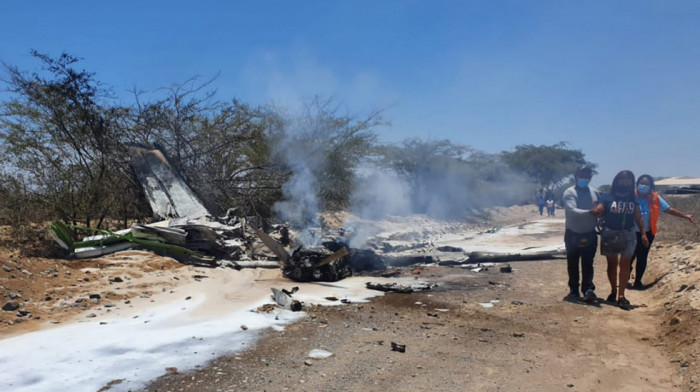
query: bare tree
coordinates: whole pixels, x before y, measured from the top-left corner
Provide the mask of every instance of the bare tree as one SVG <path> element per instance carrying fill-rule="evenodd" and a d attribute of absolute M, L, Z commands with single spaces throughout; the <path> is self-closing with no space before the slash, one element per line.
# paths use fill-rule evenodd
<path fill-rule="evenodd" d="M 123 177 L 116 168 L 117 158 L 123 150 L 115 134 L 113 125 L 119 112 L 98 102 L 109 100 L 108 92 L 95 81 L 92 74 L 75 68 L 78 59 L 65 53 L 55 59 L 33 50 L 32 54 L 43 64 L 43 73 L 25 73 L 12 66 L 5 65 L 3 79 L 11 94 L 11 98 L 0 105 L 0 137 L 7 166 L 24 175 L 28 191 L 44 199 L 53 212 L 66 221 L 76 223 L 80 221 L 89 226 L 95 223 L 100 227 L 109 213 L 119 185 L 125 184 Z"/>

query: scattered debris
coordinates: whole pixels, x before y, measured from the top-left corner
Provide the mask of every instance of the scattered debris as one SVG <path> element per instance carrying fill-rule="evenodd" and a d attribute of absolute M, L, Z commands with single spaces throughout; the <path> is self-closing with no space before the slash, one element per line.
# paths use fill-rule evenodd
<path fill-rule="evenodd" d="M 468 263 L 491 262 L 523 261 L 530 260 L 542 260 L 560 258 L 565 255 L 564 249 L 538 251 L 523 253 L 510 253 L 488 252 L 475 251 L 468 253 Z"/>
<path fill-rule="evenodd" d="M 479 305 L 485 308 L 490 308 L 494 306 L 495 304 L 500 302 L 500 300 L 490 300 L 489 302 L 483 303 L 479 303 Z"/>
<path fill-rule="evenodd" d="M 388 265 L 396 267 L 403 267 L 412 265 L 417 264 L 432 264 L 438 261 L 433 255 L 416 255 L 394 256 L 388 256 L 384 255 L 386 256 L 382 256 L 382 260 Z"/>
<path fill-rule="evenodd" d="M 421 282 L 415 283 L 408 285 L 400 284 L 395 282 L 389 283 L 379 283 L 367 282 L 365 286 L 369 289 L 381 291 L 385 292 L 404 293 L 408 293 L 431 290 L 435 287 L 437 287 L 437 283 L 425 282 Z"/>
<path fill-rule="evenodd" d="M 390 270 L 392 271 L 388 271 L 381 274 L 381 276 L 387 278 L 392 277 L 396 277 L 400 275 L 402 271 L 398 270 Z"/>
<path fill-rule="evenodd" d="M 405 353 L 406 347 L 406 345 L 404 344 L 400 344 L 393 342 L 391 342 L 391 350 L 394 351 L 402 353 Z"/>
<path fill-rule="evenodd" d="M 256 309 L 256 312 L 261 313 L 272 313 L 276 308 L 277 307 L 273 304 L 263 304 Z"/>
<path fill-rule="evenodd" d="M 447 246 L 441 246 L 437 247 L 437 250 L 443 252 L 463 252 L 463 249 L 459 247 Z"/>
<path fill-rule="evenodd" d="M 333 355 L 333 353 L 326 350 L 320 349 L 312 349 L 307 355 L 308 358 L 315 359 L 324 359 L 329 357 Z"/>
<path fill-rule="evenodd" d="M 273 292 L 272 299 L 276 302 L 279 307 L 289 310 L 294 311 L 302 311 L 302 304 L 297 300 L 292 299 L 292 294 L 298 291 L 298 287 L 294 287 L 291 292 L 284 289 L 280 290 L 275 288 L 271 288 L 272 292 Z"/>
<path fill-rule="evenodd" d="M 232 268 L 238 270 L 245 268 L 254 268 L 275 269 L 279 268 L 279 263 L 275 261 L 263 260 L 239 260 L 235 261 L 231 260 L 223 260 L 218 262 L 221 267 Z"/>
<path fill-rule="evenodd" d="M 114 232 L 107 230 L 95 229 L 77 225 L 68 225 L 59 221 L 53 221 L 49 226 L 48 231 L 50 235 L 58 244 L 78 258 L 87 258 L 96 257 L 132 248 L 141 248 L 168 255 L 185 263 L 214 266 L 214 257 L 197 250 L 201 242 L 192 237 L 193 241 L 182 246 L 168 243 L 166 238 L 153 236 L 146 238 L 142 238 L 131 229 Z M 81 241 L 75 241 L 72 236 L 71 229 L 79 231 L 99 234 L 90 237 L 86 237 Z"/>
<path fill-rule="evenodd" d="M 457 260 L 441 260 L 437 262 L 438 265 L 443 266 L 462 266 L 467 263 L 468 263 L 468 258 L 463 258 L 465 259 Z"/>

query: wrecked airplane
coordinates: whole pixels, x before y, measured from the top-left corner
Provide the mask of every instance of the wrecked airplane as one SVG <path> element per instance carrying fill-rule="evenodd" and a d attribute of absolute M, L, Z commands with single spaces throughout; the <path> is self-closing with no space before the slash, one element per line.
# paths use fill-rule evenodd
<path fill-rule="evenodd" d="M 112 231 L 69 225 L 61 222 L 52 222 L 48 229 L 50 236 L 75 258 L 92 258 L 132 248 L 143 249 L 171 257 L 183 263 L 212 267 L 243 268 L 280 268 L 284 277 L 297 281 L 336 281 L 351 276 L 354 272 L 378 270 L 415 264 L 436 263 L 447 265 L 457 265 L 487 260 L 492 261 L 520 260 L 534 257 L 547 258 L 556 257 L 560 252 L 556 251 L 503 254 L 479 252 L 468 253 L 459 248 L 451 246 L 435 247 L 427 241 L 398 241 L 380 240 L 363 245 L 363 249 L 351 248 L 348 244 L 352 242 L 354 234 L 351 230 L 340 228 L 336 231 L 313 228 L 316 243 L 312 246 L 292 245 L 290 228 L 285 225 L 272 225 L 269 233 L 248 224 L 248 220 L 230 209 L 224 217 L 215 217 L 210 214 L 193 191 L 160 151 L 130 146 L 131 163 L 139 179 L 153 211 L 155 223 L 133 225 L 128 230 Z M 86 236 L 80 241 L 73 237 L 74 232 L 83 232 Z"/>

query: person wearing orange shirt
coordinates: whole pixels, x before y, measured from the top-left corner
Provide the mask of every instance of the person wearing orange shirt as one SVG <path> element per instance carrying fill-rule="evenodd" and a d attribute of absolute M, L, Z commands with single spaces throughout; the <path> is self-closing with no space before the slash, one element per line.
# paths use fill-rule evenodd
<path fill-rule="evenodd" d="M 647 174 L 643 174 L 637 180 L 637 197 L 644 224 L 644 232 L 650 244 L 650 246 L 657 232 L 657 223 L 661 211 L 677 217 L 685 219 L 694 224 L 696 223 L 692 215 L 686 214 L 670 206 L 655 190 L 653 177 Z M 638 239 L 635 251 L 632 257 L 631 263 L 634 263 L 636 258 L 636 269 L 633 288 L 638 289 L 644 289 L 642 281 L 646 268 L 650 247 L 641 245 L 641 232 L 637 229 L 637 237 Z"/>

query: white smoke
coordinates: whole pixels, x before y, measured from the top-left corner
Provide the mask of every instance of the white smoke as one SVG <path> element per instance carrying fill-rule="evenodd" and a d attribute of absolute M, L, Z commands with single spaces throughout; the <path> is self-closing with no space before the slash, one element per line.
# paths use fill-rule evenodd
<path fill-rule="evenodd" d="M 295 165 L 290 165 L 293 173 L 290 179 L 283 185 L 282 189 L 285 196 L 283 200 L 276 203 L 273 208 L 276 213 L 282 220 L 286 221 L 299 232 L 298 241 L 305 245 L 311 245 L 316 243 L 317 239 L 308 229 L 319 226 L 318 215 L 319 205 L 316 193 L 316 181 L 310 168 L 302 163 L 298 163 Z"/>
<path fill-rule="evenodd" d="M 381 220 L 391 216 L 406 216 L 412 214 L 411 189 L 410 185 L 391 169 L 371 167 L 364 167 L 358 171 L 357 185 L 350 199 L 350 213 L 362 219 L 348 224 L 350 236 L 349 245 L 353 248 L 362 248 L 366 247 L 368 239 L 380 231 L 375 225 L 367 224 L 367 220 Z"/>
<path fill-rule="evenodd" d="M 415 141 L 389 158 L 393 160 L 368 162 L 355 169 L 354 187 L 348 196 L 350 203 L 349 212 L 361 219 L 347 227 L 353 235 L 352 246 L 363 247 L 367 238 L 375 234 L 375 225 L 365 223 L 371 220 L 381 220 L 393 216 L 406 216 L 414 214 L 424 214 L 434 218 L 449 220 L 461 220 L 480 208 L 515 204 L 529 199 L 527 179 L 509 170 L 494 156 L 481 155 L 473 156 L 457 155 L 449 149 L 458 149 L 447 142 L 447 151 L 442 151 L 439 143 Z M 318 177 L 329 175 L 329 163 L 342 163 L 330 147 L 336 142 L 332 118 L 307 113 L 295 118 L 286 117 L 282 122 L 282 129 L 274 143 L 275 156 L 292 172 L 288 180 L 282 187 L 283 197 L 273 208 L 279 218 L 288 222 L 297 235 L 296 240 L 306 246 L 317 245 L 320 239 L 321 231 L 311 229 L 320 228 L 319 214 L 322 204 L 319 194 L 322 183 L 325 188 L 328 178 Z"/>
<path fill-rule="evenodd" d="M 273 140 L 273 151 L 278 160 L 291 170 L 291 175 L 287 182 L 282 186 L 283 198 L 273 206 L 273 210 L 280 219 L 287 222 L 297 233 L 296 241 L 306 246 L 315 245 L 319 239 L 311 230 L 320 226 L 318 215 L 319 211 L 318 186 L 316 175 L 326 162 L 325 152 L 323 147 L 326 142 L 323 138 L 317 137 L 319 125 L 307 116 L 294 117 L 281 114 L 282 128 L 277 138 Z"/>
<path fill-rule="evenodd" d="M 411 196 L 411 192 L 410 185 L 393 171 L 389 169 L 369 168 L 364 168 L 358 175 L 357 184 L 356 188 L 351 196 L 351 213 L 365 219 L 383 219 L 391 215 L 407 215 L 412 213 Z"/>

